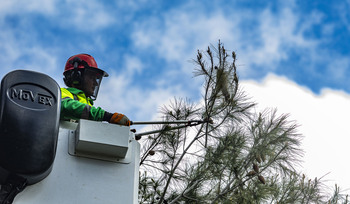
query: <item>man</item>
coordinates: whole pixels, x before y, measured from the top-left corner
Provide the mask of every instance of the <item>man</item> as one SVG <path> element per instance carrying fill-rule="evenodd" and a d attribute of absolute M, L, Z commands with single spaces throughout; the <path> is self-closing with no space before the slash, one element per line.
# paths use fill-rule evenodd
<path fill-rule="evenodd" d="M 66 63 L 63 75 L 64 75 L 64 81 L 68 88 L 61 88 L 61 93 L 62 97 L 61 104 L 61 120 L 74 120 L 85 119 L 97 121 L 107 121 L 107 122 L 121 125 L 130 126 L 130 120 L 125 115 L 118 113 L 110 113 L 99 107 L 94 107 L 92 102 L 96 99 L 101 81 L 103 77 L 108 77 L 108 74 L 104 71 L 98 68 L 95 59 L 91 56 L 87 54 L 79 54 L 70 57 Z"/>

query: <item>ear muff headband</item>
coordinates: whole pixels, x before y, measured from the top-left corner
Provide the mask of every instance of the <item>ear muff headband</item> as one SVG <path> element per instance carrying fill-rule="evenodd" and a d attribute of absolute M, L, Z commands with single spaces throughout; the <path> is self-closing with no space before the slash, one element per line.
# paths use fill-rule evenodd
<path fill-rule="evenodd" d="M 87 63 L 85 61 L 80 59 L 79 57 L 76 57 L 69 61 L 69 63 L 73 65 L 74 68 L 72 73 L 71 74 L 72 84 L 76 85 L 80 85 L 82 82 L 82 71 L 78 69 L 78 66 L 81 64 L 85 65 L 84 66 L 85 69 L 87 65 Z"/>

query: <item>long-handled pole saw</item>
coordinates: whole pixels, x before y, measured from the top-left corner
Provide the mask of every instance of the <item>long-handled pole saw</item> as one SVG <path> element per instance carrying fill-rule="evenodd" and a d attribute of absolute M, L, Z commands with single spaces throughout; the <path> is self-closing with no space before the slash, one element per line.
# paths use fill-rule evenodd
<path fill-rule="evenodd" d="M 199 125 L 205 123 L 211 123 L 212 125 L 213 121 L 210 119 L 206 119 L 204 120 L 182 120 L 164 121 L 149 121 L 141 122 L 143 121 L 137 122 L 131 122 L 131 125 L 145 125 L 164 124 L 168 125 L 173 124 L 182 124 L 184 125 L 175 126 L 177 127 L 165 126 L 163 129 L 150 131 L 135 134 L 135 138 L 140 140 L 141 136 L 167 131 L 184 128 L 187 127 Z"/>

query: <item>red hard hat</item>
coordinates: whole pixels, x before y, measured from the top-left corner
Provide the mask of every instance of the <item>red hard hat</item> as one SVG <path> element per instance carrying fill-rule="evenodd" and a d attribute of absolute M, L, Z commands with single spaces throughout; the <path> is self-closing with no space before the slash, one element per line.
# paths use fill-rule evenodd
<path fill-rule="evenodd" d="M 109 75 L 104 71 L 98 68 L 97 64 L 95 60 L 91 55 L 87 54 L 78 54 L 70 57 L 67 61 L 65 66 L 64 73 L 67 71 L 75 69 L 74 68 L 74 64 L 75 60 L 77 60 L 79 61 L 78 66 L 77 68 L 82 69 L 84 69 L 86 64 L 90 67 L 93 68 L 94 68 L 104 73 L 103 75 L 106 77 Z M 82 62 L 84 63 L 81 63 Z"/>

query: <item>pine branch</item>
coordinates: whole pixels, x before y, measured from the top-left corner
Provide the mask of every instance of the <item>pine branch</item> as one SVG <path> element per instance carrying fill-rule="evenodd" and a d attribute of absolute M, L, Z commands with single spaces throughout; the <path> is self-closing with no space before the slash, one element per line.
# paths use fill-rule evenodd
<path fill-rule="evenodd" d="M 182 154 L 178 160 L 173 167 L 171 171 L 168 179 L 165 186 L 162 194 L 160 198 L 158 203 L 161 204 L 164 200 L 165 195 L 169 186 L 171 180 L 173 176 L 176 169 L 180 163 L 187 152 L 195 141 L 197 141 L 197 137 L 199 136 L 200 131 L 198 131 L 197 134 L 187 147 Z M 203 124 L 202 124 L 200 129 L 203 128 Z"/>

